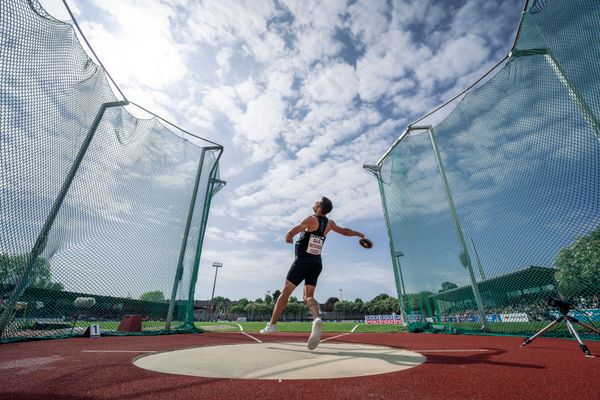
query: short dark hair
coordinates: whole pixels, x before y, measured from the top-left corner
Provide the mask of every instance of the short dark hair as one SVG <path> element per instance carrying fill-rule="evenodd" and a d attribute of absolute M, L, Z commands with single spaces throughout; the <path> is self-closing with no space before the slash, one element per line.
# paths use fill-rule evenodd
<path fill-rule="evenodd" d="M 324 196 L 322 196 L 319 202 L 319 205 L 322 213 L 325 214 L 326 214 L 332 211 L 333 207 L 331 200 Z"/>

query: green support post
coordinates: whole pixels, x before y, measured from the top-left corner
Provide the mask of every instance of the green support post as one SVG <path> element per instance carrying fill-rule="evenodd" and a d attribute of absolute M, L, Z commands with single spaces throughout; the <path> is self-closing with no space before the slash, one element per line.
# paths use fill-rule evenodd
<path fill-rule="evenodd" d="M 575 86 L 570 80 L 552 53 L 547 48 L 537 48 L 539 49 L 518 50 L 514 50 L 510 53 L 510 57 L 515 58 L 529 56 L 536 56 L 540 55 L 544 57 L 546 61 L 557 78 L 564 86 L 568 94 L 580 112 L 584 120 L 592 130 L 599 141 L 600 141 L 600 123 L 578 91 Z"/>
<path fill-rule="evenodd" d="M 449 186 L 444 167 L 432 127 L 429 127 L 428 131 L 432 145 L 433 151 L 436 158 L 445 191 L 458 238 L 461 248 L 461 254 L 460 258 L 461 262 L 468 271 L 471 282 L 471 286 L 473 291 L 482 325 L 482 330 L 488 330 L 487 319 L 481 297 L 473 270 L 471 261 L 466 244 L 458 215 Z"/>
<path fill-rule="evenodd" d="M 202 173 L 205 156 L 206 148 L 202 148 L 201 154 L 196 175 L 192 196 L 190 202 L 186 224 L 184 230 L 178 263 L 177 262 L 176 272 L 172 289 L 168 311 L 165 326 L 165 330 L 170 330 L 171 323 L 173 318 L 174 309 L 176 301 L 177 289 L 182 278 L 184 268 L 183 263 L 188 240 L 191 223 L 194 211 L 198 188 Z"/>
<path fill-rule="evenodd" d="M 394 248 L 393 240 L 385 197 L 385 192 L 382 184 L 380 168 L 377 166 L 363 165 L 363 168 L 373 173 L 377 179 L 380 192 L 386 225 L 388 235 L 389 245 L 393 269 L 397 294 L 399 303 L 402 320 L 405 326 L 407 322 L 404 303 L 404 292 L 400 282 L 400 275 L 398 261 L 396 258 L 396 252 Z"/>
<path fill-rule="evenodd" d="M 213 195 L 213 190 L 216 183 L 220 184 L 224 181 L 217 181 L 216 177 L 219 160 L 222 153 L 222 148 L 219 148 L 220 152 L 211 171 L 206 191 L 203 211 L 200 229 L 196 249 L 193 270 L 188 295 L 188 301 L 185 324 L 186 326 L 195 328 L 194 323 L 194 316 L 193 305 L 195 298 L 195 290 L 198 274 L 203 242 L 207 225 L 207 222 Z"/>
<path fill-rule="evenodd" d="M 176 272 L 171 294 L 169 307 L 165 325 L 165 330 L 170 330 L 172 320 L 176 301 L 177 289 L 182 278 L 184 268 L 183 264 L 192 220 L 196 201 L 199 184 L 201 179 L 205 156 L 206 151 L 223 149 L 219 146 L 203 147 L 202 150 L 199 162 L 192 195 L 182 241 Z"/>

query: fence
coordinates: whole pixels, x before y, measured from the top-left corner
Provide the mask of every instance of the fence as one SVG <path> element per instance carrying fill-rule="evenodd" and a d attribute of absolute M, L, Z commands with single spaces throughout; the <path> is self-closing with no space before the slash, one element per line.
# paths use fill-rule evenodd
<path fill-rule="evenodd" d="M 104 333 L 115 333 L 124 315 L 137 314 L 143 319 L 142 333 L 192 330 L 194 292 L 205 229 L 212 197 L 224 184 L 219 178 L 219 161 L 223 148 L 218 144 L 189 134 L 160 118 L 138 119 L 125 108 L 131 102 L 117 99 L 110 87 L 108 73 L 88 56 L 77 39 L 73 26 L 54 19 L 35 1 L 14 0 L 0 3 L 0 330 L 2 342 L 30 338 L 80 335 L 91 322 L 98 323 Z"/>
<path fill-rule="evenodd" d="M 420 120 L 409 126 L 377 164 L 365 167 L 377 176 L 389 235 L 392 260 L 403 316 L 408 321 L 431 321 L 452 324 L 466 331 L 484 331 L 512 334 L 532 334 L 553 320 L 557 309 L 547 304 L 548 299 L 561 298 L 581 310 L 582 321 L 598 319 L 600 283 L 600 71 L 597 64 L 600 57 L 600 2 L 591 0 L 546 0 L 527 3 L 512 51 L 496 74 L 488 80 L 471 87 L 449 115 L 433 127 Z M 567 334 L 564 326 L 550 332 Z"/>

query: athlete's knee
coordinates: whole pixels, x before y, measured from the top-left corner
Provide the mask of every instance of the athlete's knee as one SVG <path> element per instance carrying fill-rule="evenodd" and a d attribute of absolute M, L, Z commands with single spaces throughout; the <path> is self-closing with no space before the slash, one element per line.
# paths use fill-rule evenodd
<path fill-rule="evenodd" d="M 304 302 L 309 306 L 314 304 L 318 305 L 318 303 L 314 297 L 304 297 Z"/>

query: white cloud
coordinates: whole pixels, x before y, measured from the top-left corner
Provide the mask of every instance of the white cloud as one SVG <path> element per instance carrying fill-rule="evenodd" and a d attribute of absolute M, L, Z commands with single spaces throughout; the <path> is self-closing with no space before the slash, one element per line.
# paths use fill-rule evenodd
<path fill-rule="evenodd" d="M 352 108 L 352 100 L 356 97 L 357 80 L 355 72 L 353 67 L 345 63 L 334 64 L 316 68 L 305 80 L 303 91 L 305 102 L 312 103 L 312 107 L 319 107 L 320 103 L 331 103 L 343 105 Z"/>
<path fill-rule="evenodd" d="M 66 7 L 63 4 L 62 0 L 38 0 L 42 6 L 50 15 L 59 20 L 63 21 L 67 21 L 71 20 L 71 18 Z M 80 12 L 77 2 L 71 0 L 67 2 L 72 12 L 76 15 Z"/>
<path fill-rule="evenodd" d="M 218 52 L 216 57 L 216 61 L 220 69 L 218 73 L 222 80 L 224 76 L 228 74 L 231 68 L 230 62 L 232 55 L 232 49 L 225 47 Z"/>
<path fill-rule="evenodd" d="M 446 43 L 441 51 L 425 62 L 420 64 L 416 71 L 416 75 L 422 85 L 426 90 L 430 90 L 438 83 L 446 83 L 447 81 L 456 79 L 461 76 L 472 71 L 480 66 L 488 60 L 490 50 L 485 40 L 478 36 L 472 34 L 468 34 L 464 36 Z"/>
<path fill-rule="evenodd" d="M 232 243 L 237 243 L 260 242 L 262 233 L 255 231 L 251 229 L 237 229 L 229 230 L 225 231 L 215 226 L 208 226 L 206 232 L 206 238 L 214 240 L 225 240 Z"/>
<path fill-rule="evenodd" d="M 412 88 L 415 84 L 406 78 L 407 72 L 422 60 L 429 60 L 432 54 L 428 48 L 414 43 L 409 32 L 394 29 L 386 32 L 379 41 L 370 46 L 362 57 L 357 61 L 357 73 L 359 81 L 359 94 L 364 101 L 375 101 L 382 97 L 392 96 L 400 91 Z"/>
<path fill-rule="evenodd" d="M 361 40 L 363 46 L 369 46 L 376 42 L 383 33 L 387 30 L 389 23 L 386 14 L 389 11 L 386 0 L 360 0 L 348 7 L 348 12 L 350 15 L 350 29 L 353 35 Z"/>
<path fill-rule="evenodd" d="M 188 72 L 183 47 L 174 39 L 172 21 L 176 19 L 176 10 L 173 5 L 165 2 L 153 2 L 149 3 L 138 0 L 124 1 L 114 1 L 94 0 L 94 5 L 102 9 L 115 25 L 109 32 L 104 25 L 84 21 L 81 25 L 83 31 L 98 55 L 113 77 L 122 88 L 141 87 L 163 90 L 169 85 L 182 80 Z"/>

